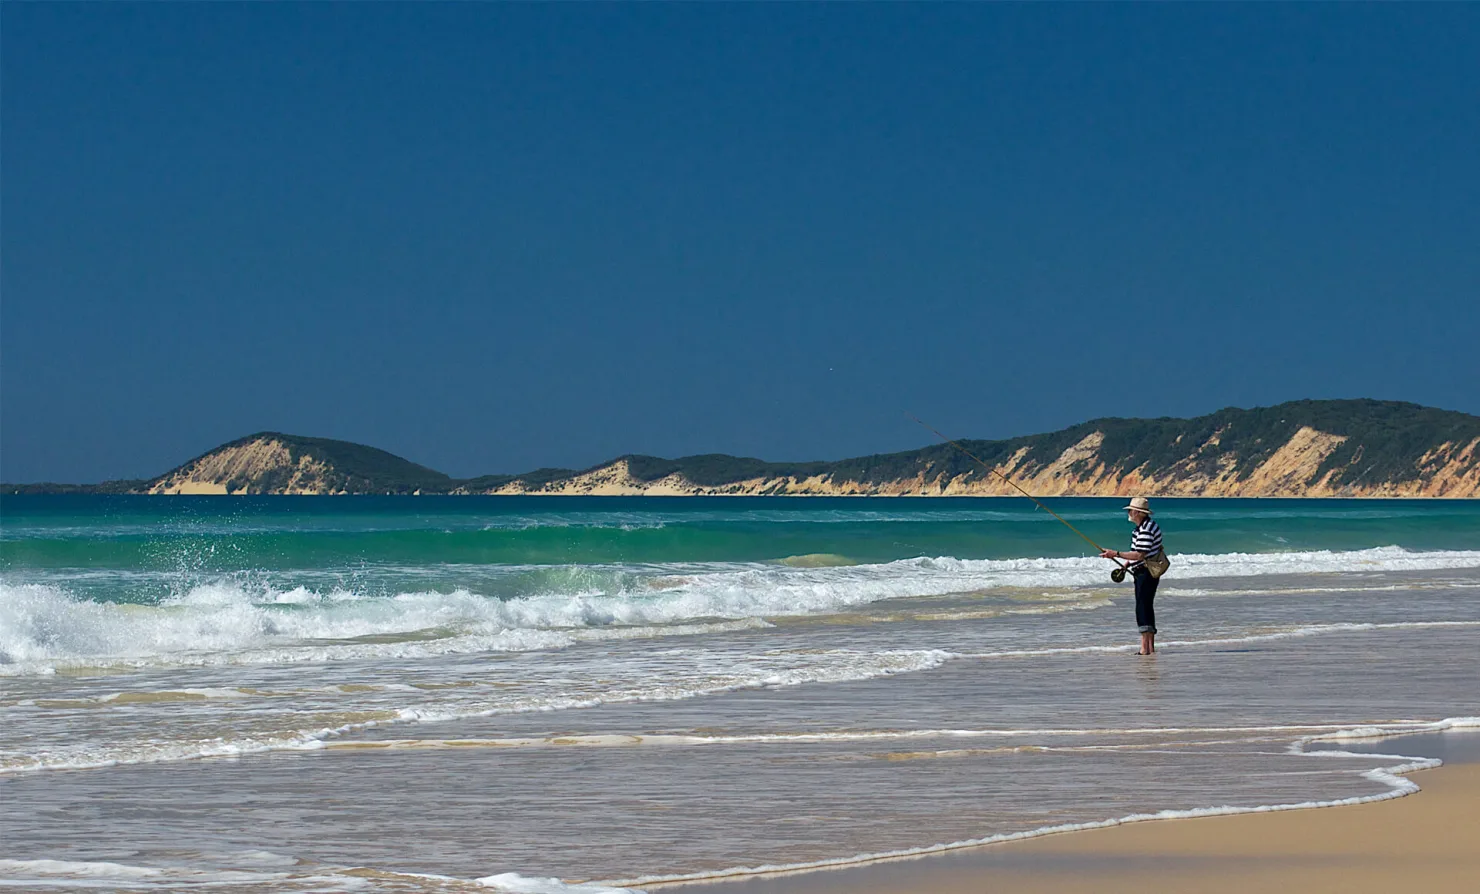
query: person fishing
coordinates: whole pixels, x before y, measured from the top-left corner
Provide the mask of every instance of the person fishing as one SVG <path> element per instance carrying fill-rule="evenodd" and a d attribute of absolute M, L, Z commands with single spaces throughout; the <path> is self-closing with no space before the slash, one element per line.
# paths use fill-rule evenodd
<path fill-rule="evenodd" d="M 1132 551 L 1123 552 L 1102 548 L 1092 539 L 1024 489 L 1005 474 L 917 417 L 907 413 L 909 418 L 933 433 L 1029 499 L 1100 552 L 1100 556 L 1115 562 L 1117 567 L 1111 572 L 1111 579 L 1116 583 L 1122 582 L 1127 571 L 1134 575 L 1136 614 L 1141 640 L 1139 655 L 1154 655 L 1156 630 L 1153 603 L 1159 579 L 1170 567 L 1170 561 L 1163 548 L 1161 529 L 1151 518 L 1152 513 L 1147 497 L 1134 497 L 1125 508 L 1130 522 L 1136 526 L 1132 536 Z"/>
<path fill-rule="evenodd" d="M 1132 538 L 1130 551 L 1102 550 L 1101 556 L 1107 559 L 1128 561 L 1127 567 L 1134 579 L 1135 613 L 1140 635 L 1140 655 L 1154 655 L 1157 629 L 1155 624 L 1154 601 L 1160 576 L 1147 567 L 1147 560 L 1160 560 L 1163 551 L 1162 534 L 1158 524 L 1153 520 L 1148 498 L 1135 496 L 1125 508 L 1128 519 L 1135 527 Z"/>

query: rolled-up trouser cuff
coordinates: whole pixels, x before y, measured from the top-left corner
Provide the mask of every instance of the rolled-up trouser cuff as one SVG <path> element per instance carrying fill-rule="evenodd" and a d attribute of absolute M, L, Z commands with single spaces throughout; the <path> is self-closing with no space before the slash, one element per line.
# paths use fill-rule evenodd
<path fill-rule="evenodd" d="M 1155 627 L 1151 625 L 1142 625 L 1138 628 L 1138 632 L 1144 634 L 1149 633 L 1154 634 L 1158 632 Z"/>

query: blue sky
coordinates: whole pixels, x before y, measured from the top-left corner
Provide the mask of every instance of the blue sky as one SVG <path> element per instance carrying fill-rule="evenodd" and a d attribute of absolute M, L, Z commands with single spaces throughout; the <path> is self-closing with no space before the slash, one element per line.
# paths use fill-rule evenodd
<path fill-rule="evenodd" d="M 1177 416 L 1305 398 L 1372 396 L 1480 412 L 1480 5 L 969 5 L 5 4 L 0 19 L 0 478 L 86 481 L 156 474 L 219 443 L 263 428 L 367 442 L 456 475 L 586 466 L 622 453 L 730 452 L 782 461 L 908 449 L 931 439 L 902 415 L 907 409 L 957 437 L 1004 437 L 1057 428 L 1099 415 Z"/>

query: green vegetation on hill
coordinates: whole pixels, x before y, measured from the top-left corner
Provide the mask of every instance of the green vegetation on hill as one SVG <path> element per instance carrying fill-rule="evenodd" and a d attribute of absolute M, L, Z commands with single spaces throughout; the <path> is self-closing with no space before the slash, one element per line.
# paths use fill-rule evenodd
<path fill-rule="evenodd" d="M 1082 474 L 1090 464 L 1103 462 L 1110 469 L 1156 474 L 1182 461 L 1191 473 L 1215 474 L 1218 461 L 1227 452 L 1235 457 L 1234 476 L 1243 481 L 1303 427 L 1348 438 L 1325 462 L 1320 471 L 1340 469 L 1332 484 L 1358 486 L 1415 480 L 1422 475 L 1419 458 L 1444 442 L 1464 444 L 1480 435 L 1480 417 L 1401 402 L 1366 400 L 1307 400 L 1248 410 L 1231 407 L 1199 418 L 1096 419 L 1054 432 L 995 441 L 963 440 L 957 442 L 988 464 L 1001 466 L 1022 448 L 1028 448 L 1018 472 L 1031 476 L 1058 459 L 1063 452 L 1097 431 L 1104 435 L 1094 458 L 1081 461 L 1068 471 Z M 950 445 L 940 444 L 921 449 L 831 462 L 771 463 L 756 459 L 709 454 L 670 460 L 647 456 L 626 456 L 633 477 L 646 483 L 678 472 L 696 485 L 713 488 L 759 478 L 824 476 L 831 483 L 855 482 L 868 487 L 921 477 L 927 482 L 976 481 L 992 474 Z M 1196 452 L 1216 434 L 1219 439 L 1217 450 Z"/>
<path fill-rule="evenodd" d="M 1367 400 L 1307 400 L 1248 410 L 1229 408 L 1197 419 L 1102 419 L 1084 423 L 1050 437 L 1063 437 L 1067 445 L 1097 429 L 1105 433 L 1098 457 L 1114 469 L 1159 471 L 1190 457 L 1192 471 L 1211 473 L 1221 452 L 1236 456 L 1234 474 L 1240 481 L 1246 478 L 1303 427 L 1347 438 L 1321 465 L 1320 474 L 1335 469 L 1332 485 L 1358 486 L 1417 480 L 1422 474 L 1418 461 L 1426 453 L 1447 442 L 1462 445 L 1480 436 L 1480 417 L 1402 402 Z M 1217 433 L 1220 449 L 1193 457 L 1193 449 Z M 1029 458 L 1051 461 L 1057 452 Z"/>
<path fill-rule="evenodd" d="M 805 478 L 826 471 L 830 464 L 821 462 L 799 463 L 772 463 L 748 457 L 736 457 L 723 454 L 703 454 L 673 460 L 641 455 L 630 455 L 619 458 L 627 461 L 630 474 L 639 481 L 650 482 L 678 473 L 692 483 L 705 487 L 717 487 L 759 477 L 790 477 Z"/>
<path fill-rule="evenodd" d="M 1325 425 L 1310 423 L 1318 429 L 1350 438 L 1326 460 L 1322 469 L 1345 468 L 1340 480 L 1345 483 L 1360 485 L 1389 481 L 1409 481 L 1418 479 L 1424 472 L 1418 462 L 1425 454 L 1445 442 L 1463 445 L 1480 435 L 1480 417 L 1398 402 L 1352 401 L 1347 403 L 1369 405 L 1374 409 L 1369 413 L 1349 413 L 1337 419 L 1328 406 L 1312 407 L 1312 413 Z M 1304 405 L 1327 404 L 1332 402 L 1302 401 Z"/>
<path fill-rule="evenodd" d="M 380 449 L 343 441 L 276 434 L 276 438 L 284 443 L 295 460 L 301 452 L 329 466 L 338 477 L 334 485 L 347 491 L 370 490 L 380 493 L 410 493 L 419 490 L 444 491 L 453 483 L 450 476 L 415 463 Z"/>
<path fill-rule="evenodd" d="M 327 467 L 328 472 L 319 483 L 323 490 L 356 493 L 409 494 L 417 491 L 439 493 L 448 491 L 454 482 L 449 476 L 374 447 L 339 440 L 299 436 L 273 432 L 260 432 L 233 441 L 193 459 L 155 481 L 165 479 L 222 450 L 244 446 L 259 440 L 277 440 L 287 449 L 291 461 L 289 465 L 273 468 L 251 478 L 238 478 L 225 482 L 228 491 L 265 494 L 281 491 L 290 483 L 300 457 L 305 456 Z"/>
<path fill-rule="evenodd" d="M 515 475 L 491 475 L 452 482 L 452 487 L 460 492 L 478 493 L 497 489 L 516 482 L 527 489 L 535 489 L 551 483 L 567 479 L 580 473 L 575 470 L 560 468 L 541 468 L 531 472 Z"/>

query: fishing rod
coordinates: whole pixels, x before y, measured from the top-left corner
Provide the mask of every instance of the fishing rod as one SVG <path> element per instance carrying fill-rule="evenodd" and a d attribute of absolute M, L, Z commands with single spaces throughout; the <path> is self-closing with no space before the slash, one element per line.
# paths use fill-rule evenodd
<path fill-rule="evenodd" d="M 969 451 L 961 445 L 914 415 L 906 412 L 906 416 L 933 433 L 944 441 L 975 461 L 1043 509 L 1100 552 L 1105 551 L 1096 542 L 1021 487 L 1010 478 Z M 1118 583 L 1122 581 L 1129 566 L 1116 559 L 1111 559 L 1118 567 L 1112 573 L 1112 579 Z"/>

